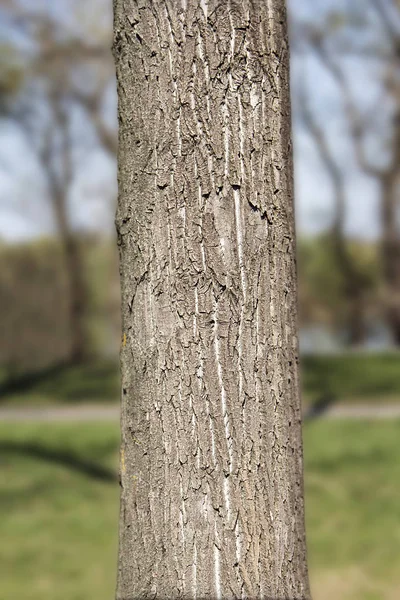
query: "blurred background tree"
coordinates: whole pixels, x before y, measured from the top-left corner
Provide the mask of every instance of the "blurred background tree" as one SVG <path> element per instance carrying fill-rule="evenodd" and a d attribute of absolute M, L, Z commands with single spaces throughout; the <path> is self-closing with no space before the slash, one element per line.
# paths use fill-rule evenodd
<path fill-rule="evenodd" d="M 375 286 L 376 302 L 385 321 L 393 344 L 400 345 L 400 209 L 399 200 L 400 152 L 400 15 L 398 2 L 394 0 L 357 0 L 351 3 L 327 4 L 326 9 L 316 17 L 302 18 L 293 23 L 295 46 L 304 59 L 302 82 L 294 87 L 301 88 L 295 99 L 300 117 L 314 140 L 321 160 L 330 177 L 335 199 L 335 214 L 332 220 L 334 246 L 346 283 L 344 288 L 347 296 L 349 316 L 349 341 L 358 344 L 366 340 L 364 309 L 365 277 L 359 273 L 346 248 L 346 167 L 340 165 L 340 153 L 330 143 L 328 129 L 315 112 L 316 86 L 309 85 L 310 63 L 319 62 L 319 67 L 327 72 L 336 88 L 334 92 L 340 105 L 346 131 L 352 145 L 357 168 L 377 184 L 379 200 L 379 236 L 378 243 L 383 287 Z M 353 75 L 361 70 L 365 73 L 364 90 L 359 89 L 359 81 Z M 360 211 L 364 210 L 362 196 L 358 199 Z M 314 104 L 307 98 L 313 96 Z M 359 238 L 366 232 L 360 231 Z"/>
<path fill-rule="evenodd" d="M 40 285 L 43 299 L 57 288 L 56 279 L 65 279 L 63 299 L 55 303 L 53 310 L 59 311 L 55 326 L 60 335 L 58 350 L 49 352 L 49 345 L 42 340 L 32 361 L 40 360 L 40 354 L 51 354 L 42 360 L 80 362 L 96 350 L 87 324 L 90 319 L 88 277 L 84 255 L 91 241 L 88 232 L 104 231 L 105 223 L 98 222 L 99 212 L 88 206 L 87 223 L 82 225 L 78 220 L 82 207 L 76 206 L 77 202 L 87 202 L 91 194 L 104 195 L 103 203 L 108 205 L 103 213 L 111 221 L 115 191 L 115 184 L 104 194 L 95 180 L 82 181 L 86 190 L 76 198 L 76 184 L 84 175 L 86 156 L 96 150 L 108 154 L 114 170 L 117 141 L 115 119 L 110 114 L 114 107 L 110 97 L 114 92 L 114 71 L 110 48 L 110 29 L 111 15 L 109 2 L 54 2 L 51 8 L 46 4 L 8 0 L 3 7 L 4 28 L 8 28 L 7 54 L 3 54 L 1 69 L 2 116 L 18 129 L 26 148 L 35 163 L 37 180 L 42 185 L 48 212 L 53 225 L 52 232 L 61 250 L 59 268 L 46 283 Z M 43 206 L 28 206 L 31 190 L 25 189 L 26 197 L 21 204 L 10 198 L 11 208 L 36 221 L 41 226 Z M 24 319 L 18 319 L 17 326 L 25 338 L 28 330 Z M 19 303 L 39 302 L 32 297 L 19 296 Z M 49 308 L 43 301 L 42 310 L 47 312 Z M 13 289 L 19 289 L 15 276 Z M 96 290 L 92 295 L 95 299 L 101 291 Z M 51 261 L 50 243 L 48 261 Z"/>

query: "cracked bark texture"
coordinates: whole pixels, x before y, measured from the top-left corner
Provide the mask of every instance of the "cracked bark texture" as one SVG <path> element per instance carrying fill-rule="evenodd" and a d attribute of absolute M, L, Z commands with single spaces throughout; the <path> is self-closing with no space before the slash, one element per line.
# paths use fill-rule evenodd
<path fill-rule="evenodd" d="M 123 330 L 121 356 L 122 385 L 121 500 L 119 565 L 117 599 L 309 599 L 304 525 L 301 422 L 298 374 L 297 306 L 286 13 L 283 0 L 114 0 L 114 52 L 117 71 L 119 103 L 119 199 L 116 219 L 120 252 Z"/>

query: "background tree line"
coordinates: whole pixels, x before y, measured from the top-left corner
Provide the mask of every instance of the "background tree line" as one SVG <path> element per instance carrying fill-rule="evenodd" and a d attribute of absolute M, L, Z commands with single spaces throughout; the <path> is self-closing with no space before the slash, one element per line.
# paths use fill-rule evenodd
<path fill-rule="evenodd" d="M 97 151 L 114 165 L 117 153 L 113 63 L 111 58 L 110 3 L 104 0 L 55 4 L 51 12 L 21 0 L 7 0 L 1 9 L 8 21 L 7 35 L 3 36 L 0 70 L 0 96 L 1 124 L 22 136 L 38 175 L 37 187 L 44 187 L 41 203 L 30 203 L 31 188 L 27 187 L 23 197 L 3 197 L 0 202 L 5 212 L 15 211 L 22 218 L 42 226 L 47 242 L 30 241 L 11 247 L 4 240 L 0 258 L 8 267 L 0 273 L 0 297 L 3 332 L 15 331 L 12 343 L 8 334 L 2 336 L 2 364 L 18 368 L 61 359 L 79 363 L 93 353 L 103 352 L 108 343 L 100 343 L 93 331 L 106 330 L 109 314 L 118 323 L 118 279 L 112 229 L 116 187 L 99 184 L 93 167 L 83 194 L 76 196 L 77 181 L 84 179 L 85 157 Z M 356 1 L 347 6 L 307 1 L 302 11 L 294 2 L 289 3 L 292 41 L 292 88 L 295 140 L 306 133 L 312 140 L 322 169 L 331 189 L 332 201 L 328 219 L 314 236 L 299 233 L 300 297 L 303 331 L 318 325 L 332 332 L 343 345 L 363 346 L 378 327 L 385 330 L 388 342 L 400 344 L 400 247 L 399 224 L 400 107 L 400 5 L 394 0 Z M 372 238 L 350 230 L 348 206 L 350 169 L 360 169 L 376 187 L 379 204 L 379 237 Z M 353 167 L 346 164 L 334 139 L 329 115 L 321 109 L 324 93 L 315 77 L 316 69 L 330 79 L 330 95 L 354 160 Z M 355 62 L 364 70 L 371 87 L 364 95 L 353 86 L 352 72 Z M 7 164 L 0 164 L 3 176 L 19 176 L 10 174 Z M 116 328 L 109 348 L 117 349 Z M 363 211 L 363 198 L 360 194 L 358 210 Z M 104 307 L 93 313 L 93 303 Z M 18 349 L 17 338 L 26 340 Z M 93 273 L 109 273 L 99 278 Z"/>

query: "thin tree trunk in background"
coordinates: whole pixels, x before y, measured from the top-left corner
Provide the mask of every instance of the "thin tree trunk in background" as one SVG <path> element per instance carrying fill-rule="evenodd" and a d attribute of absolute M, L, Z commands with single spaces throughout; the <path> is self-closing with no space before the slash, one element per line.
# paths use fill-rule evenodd
<path fill-rule="evenodd" d="M 395 168 L 387 173 L 382 179 L 382 223 L 383 227 L 382 256 L 385 288 L 386 310 L 387 322 L 396 345 L 400 345 L 400 232 L 399 228 L 400 208 L 399 196 L 400 192 L 400 179 L 398 169 L 400 164 L 397 164 Z"/>
<path fill-rule="evenodd" d="M 69 360 L 71 363 L 78 364 L 84 361 L 88 356 L 87 333 L 85 323 L 86 289 L 84 278 L 84 272 L 82 263 L 81 250 L 78 239 L 71 230 L 60 233 L 60 238 L 63 250 L 68 284 L 68 312 L 70 335 L 70 343 Z"/>
<path fill-rule="evenodd" d="M 381 187 L 382 251 L 383 275 L 384 273 L 386 319 L 394 341 L 396 345 L 400 345 L 400 89 L 398 76 L 400 65 L 398 52 L 394 54 L 393 60 L 388 65 L 385 82 L 387 94 L 395 104 L 395 109 L 392 118 L 392 135 L 391 146 L 392 154 L 388 168 L 382 171 L 380 179 Z"/>
<path fill-rule="evenodd" d="M 71 160 L 72 149 L 71 148 L 68 119 L 58 87 L 52 91 L 50 98 L 55 120 L 60 136 L 60 152 L 59 173 L 52 163 L 52 148 L 50 144 L 46 149 L 45 161 L 48 171 L 52 203 L 57 227 L 63 252 L 68 291 L 68 317 L 70 337 L 70 346 L 68 360 L 72 363 L 81 363 L 87 356 L 87 334 L 85 324 L 85 308 L 87 299 L 83 263 L 78 237 L 69 221 L 68 212 L 68 193 L 73 178 Z"/>
<path fill-rule="evenodd" d="M 67 200 L 65 196 L 67 190 L 63 189 L 54 189 L 52 193 L 52 200 L 59 237 L 62 248 L 67 282 L 68 304 L 67 303 L 70 343 L 68 359 L 71 363 L 79 364 L 87 357 L 87 337 L 85 323 L 86 289 L 84 278 L 84 272 L 79 241 L 75 233 L 71 230 L 67 220 L 66 209 Z"/>
<path fill-rule="evenodd" d="M 340 214 L 340 209 L 338 209 L 335 222 L 332 228 L 332 232 L 333 244 L 338 266 L 343 277 L 344 295 L 347 306 L 347 318 L 346 327 L 348 334 L 348 343 L 352 346 L 361 346 L 365 343 L 367 335 L 365 317 L 364 281 L 362 277 L 355 266 L 344 234 L 344 215 Z M 343 196 L 343 206 L 344 208 L 344 194 Z"/>
<path fill-rule="evenodd" d="M 288 66 L 289 61 L 284 3 L 280 0 L 218 2 L 214 1 L 115 0 L 114 52 L 116 60 L 119 100 L 119 198 L 117 216 L 122 288 L 122 394 L 121 501 L 118 600 L 146 598 L 309 600 L 304 522 L 301 423 L 298 370 L 297 307 Z"/>
<path fill-rule="evenodd" d="M 343 280 L 343 293 L 346 303 L 346 328 L 350 345 L 360 345 L 365 342 L 366 334 L 364 307 L 364 292 L 362 278 L 356 268 L 347 244 L 345 233 L 346 201 L 346 191 L 344 174 L 336 163 L 335 158 L 332 154 L 323 128 L 319 125 L 308 100 L 305 85 L 305 78 L 303 74 L 298 95 L 298 103 L 302 120 L 315 143 L 321 160 L 331 180 L 334 202 L 334 217 L 331 230 L 331 234 L 334 254 Z"/>
<path fill-rule="evenodd" d="M 348 246 L 345 232 L 346 210 L 346 184 L 344 174 L 336 162 L 335 157 L 332 153 L 324 130 L 319 124 L 308 100 L 305 84 L 307 79 L 302 75 L 297 97 L 297 103 L 300 110 L 301 118 L 314 141 L 318 151 L 319 157 L 324 165 L 331 182 L 334 200 L 334 215 L 331 232 L 334 253 L 343 281 L 342 291 L 346 302 L 346 330 L 348 334 L 349 344 L 361 346 L 365 341 L 366 337 L 365 308 L 364 288 L 365 284 L 362 276 L 357 269 Z"/>

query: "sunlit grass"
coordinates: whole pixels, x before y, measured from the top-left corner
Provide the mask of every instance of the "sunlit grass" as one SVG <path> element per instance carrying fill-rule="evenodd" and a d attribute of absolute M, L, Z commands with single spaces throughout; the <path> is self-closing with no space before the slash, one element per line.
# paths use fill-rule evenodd
<path fill-rule="evenodd" d="M 315 597 L 324 600 L 339 598 L 343 600 L 373 600 L 394 599 L 395 590 L 400 586 L 400 561 L 398 548 L 400 543 L 400 505 L 398 500 L 400 492 L 400 422 L 330 422 L 316 421 L 305 426 L 305 446 L 306 502 L 311 577 L 315 588 Z"/>
<path fill-rule="evenodd" d="M 28 443 L 38 445 L 46 450 L 70 452 L 77 460 L 81 458 L 116 469 L 119 430 L 115 425 L 86 423 L 71 425 L 4 425 L 0 428 L 1 436 L 0 446 L 13 441 L 13 452 L 1 450 L 0 503 L 2 518 L 0 522 L 0 597 L 5 599 L 32 600 L 112 600 L 115 586 L 117 529 L 118 525 L 118 484 L 92 478 L 53 462 L 34 459 L 22 453 Z M 19 445 L 21 453 L 16 451 Z"/>

